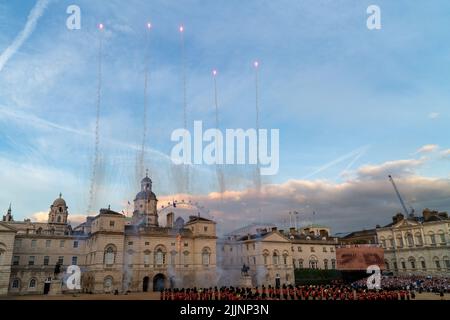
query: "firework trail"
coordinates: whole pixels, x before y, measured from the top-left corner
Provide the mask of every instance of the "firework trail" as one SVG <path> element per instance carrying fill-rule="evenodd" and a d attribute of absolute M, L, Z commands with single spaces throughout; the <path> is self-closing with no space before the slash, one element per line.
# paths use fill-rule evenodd
<path fill-rule="evenodd" d="M 145 65 L 144 88 L 144 98 L 143 121 L 143 131 L 142 144 L 139 157 L 139 162 L 138 166 L 137 175 L 138 179 L 142 179 L 144 172 L 146 147 L 147 133 L 147 124 L 148 102 L 148 98 L 147 93 L 148 89 L 149 67 L 150 46 L 149 41 L 149 32 L 146 33 L 146 44 Z M 151 28 L 151 24 L 149 23 L 146 25 L 148 32 Z"/>
<path fill-rule="evenodd" d="M 259 112 L 259 94 L 258 89 L 259 91 L 258 82 L 258 74 L 259 62 L 255 60 L 254 64 L 255 72 L 255 96 L 256 126 L 257 138 L 258 136 L 257 143 L 257 149 L 256 147 L 257 155 L 257 161 L 255 175 L 254 183 L 257 194 L 259 195 L 261 190 L 261 176 L 260 172 L 259 151 Z"/>
<path fill-rule="evenodd" d="M 184 27 L 182 24 L 179 28 L 180 34 L 181 57 L 181 61 L 183 89 L 183 123 L 184 129 L 187 129 L 187 108 L 186 85 L 186 59 L 185 55 L 184 34 Z M 172 171 L 175 177 L 181 183 L 177 183 L 178 188 L 180 193 L 181 192 L 189 193 L 189 177 L 190 179 L 189 165 L 185 164 L 184 166 L 172 166 Z"/>
<path fill-rule="evenodd" d="M 98 82 L 97 93 L 96 114 L 95 137 L 94 159 L 92 168 L 92 172 L 90 184 L 89 199 L 87 213 L 91 213 L 94 205 L 97 194 L 98 180 L 98 172 L 100 160 L 99 153 L 99 128 L 100 116 L 101 100 L 102 78 L 102 48 L 103 44 L 102 33 L 104 26 L 100 23 L 98 27 L 100 32 L 99 37 L 98 67 Z"/>
<path fill-rule="evenodd" d="M 213 70 L 214 90 L 215 115 L 216 128 L 218 131 L 219 127 L 219 116 L 218 101 L 217 84 L 217 80 L 216 78 L 217 74 L 217 70 Z M 216 164 L 216 171 L 221 199 L 223 202 L 223 196 L 225 189 L 225 185 L 224 176 L 222 168 L 219 164 Z"/>

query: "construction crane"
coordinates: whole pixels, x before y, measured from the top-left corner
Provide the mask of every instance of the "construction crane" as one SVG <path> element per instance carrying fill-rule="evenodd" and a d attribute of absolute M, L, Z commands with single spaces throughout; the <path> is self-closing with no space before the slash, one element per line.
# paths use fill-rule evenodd
<path fill-rule="evenodd" d="M 392 184 L 395 191 L 399 200 L 406 215 L 406 216 L 410 215 L 414 215 L 414 210 L 415 209 L 411 208 L 411 212 L 409 212 L 405 204 L 397 187 L 392 176 L 390 175 L 389 174 L 389 179 Z"/>

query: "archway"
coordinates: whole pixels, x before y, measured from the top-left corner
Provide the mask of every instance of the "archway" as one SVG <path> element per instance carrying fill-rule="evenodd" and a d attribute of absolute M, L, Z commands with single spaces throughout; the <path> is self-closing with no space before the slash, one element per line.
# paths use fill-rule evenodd
<path fill-rule="evenodd" d="M 147 276 L 143 278 L 143 292 L 148 292 L 149 280 L 151 279 Z"/>
<path fill-rule="evenodd" d="M 155 275 L 153 279 L 153 291 L 157 291 L 156 292 L 163 290 L 165 287 L 165 281 L 166 277 L 162 274 L 160 273 L 156 275 Z"/>

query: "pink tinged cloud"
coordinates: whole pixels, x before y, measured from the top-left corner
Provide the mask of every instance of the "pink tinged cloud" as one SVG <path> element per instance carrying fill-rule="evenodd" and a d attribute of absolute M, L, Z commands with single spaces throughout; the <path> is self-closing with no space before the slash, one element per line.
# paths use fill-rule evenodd
<path fill-rule="evenodd" d="M 35 30 L 37 23 L 39 19 L 44 13 L 50 1 L 48 0 L 38 0 L 33 8 L 29 14 L 27 21 L 22 31 L 18 34 L 14 40 L 5 50 L 0 56 L 0 73 L 8 61 L 20 48 L 23 44 L 33 32 Z"/>
<path fill-rule="evenodd" d="M 416 154 L 423 153 L 430 153 L 434 152 L 439 149 L 439 146 L 435 144 L 428 144 L 423 146 L 416 151 Z"/>

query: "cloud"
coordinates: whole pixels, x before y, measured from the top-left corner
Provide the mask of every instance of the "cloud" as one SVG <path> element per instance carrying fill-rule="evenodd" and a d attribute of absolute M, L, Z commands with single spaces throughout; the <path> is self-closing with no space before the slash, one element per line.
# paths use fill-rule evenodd
<path fill-rule="evenodd" d="M 433 119 L 434 119 L 438 118 L 440 114 L 436 112 L 431 112 L 433 113 L 428 114 L 428 118 Z"/>
<path fill-rule="evenodd" d="M 69 223 L 73 226 L 76 226 L 86 221 L 87 215 L 79 214 L 71 214 L 69 211 L 68 219 Z M 34 222 L 47 222 L 48 220 L 48 213 L 50 212 L 38 211 L 40 212 L 36 212 L 31 215 L 31 220 Z"/>
<path fill-rule="evenodd" d="M 434 144 L 427 144 L 418 149 L 415 153 L 415 154 L 422 153 L 428 153 L 435 152 L 439 147 L 438 145 Z"/>
<path fill-rule="evenodd" d="M 314 222 L 330 226 L 333 232 L 348 232 L 353 230 L 373 228 L 378 224 L 385 225 L 391 222 L 391 217 L 402 210 L 401 206 L 387 177 L 388 172 L 395 172 L 396 183 L 407 205 L 414 207 L 418 215 L 426 206 L 438 210 L 448 210 L 450 206 L 450 179 L 439 179 L 416 175 L 414 170 L 422 164 L 423 160 L 398 160 L 359 168 L 353 178 L 341 183 L 324 180 L 290 180 L 283 183 L 263 186 L 260 196 L 252 189 L 238 191 L 234 190 L 229 190 L 224 193 L 222 202 L 218 193 L 191 196 L 183 195 L 159 196 L 160 203 L 164 204 L 175 199 L 189 199 L 206 208 L 200 213 L 210 217 L 217 221 L 218 233 L 223 234 L 253 222 L 264 223 L 274 223 L 283 228 L 287 228 L 289 219 L 288 212 L 293 210 L 300 211 L 300 220 L 303 225 Z M 193 214 L 198 214 L 194 207 L 188 214 L 186 210 L 174 209 L 175 213 L 184 217 Z M 166 218 L 161 214 L 160 223 Z M 311 215 L 315 210 L 316 216 Z"/>
<path fill-rule="evenodd" d="M 378 165 L 365 165 L 361 167 L 356 171 L 358 180 L 359 179 L 365 180 L 370 179 L 379 179 L 377 178 L 385 179 L 389 175 L 399 176 L 403 176 L 412 175 L 415 169 L 424 163 L 426 159 L 406 159 L 402 160 L 388 161 L 382 164 Z"/>
<path fill-rule="evenodd" d="M 50 1 L 48 0 L 38 0 L 29 15 L 26 23 L 23 29 L 14 40 L 11 45 L 6 48 L 4 52 L 0 56 L 0 70 L 1 72 L 5 65 L 8 61 L 16 52 L 33 32 L 39 19 L 44 13 Z"/>
<path fill-rule="evenodd" d="M 446 149 L 448 150 L 443 150 L 441 153 L 442 157 L 446 159 L 450 159 L 450 149 Z"/>

